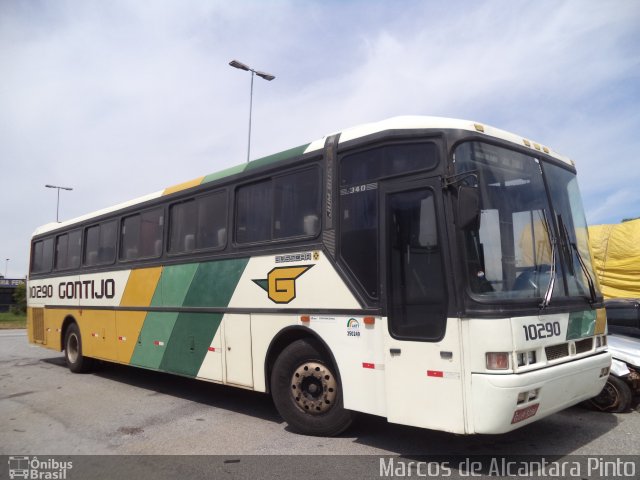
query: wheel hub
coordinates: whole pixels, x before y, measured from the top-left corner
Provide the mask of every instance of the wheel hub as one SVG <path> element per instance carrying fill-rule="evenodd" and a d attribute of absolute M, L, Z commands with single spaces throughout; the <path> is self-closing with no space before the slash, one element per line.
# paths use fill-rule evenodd
<path fill-rule="evenodd" d="M 67 354 L 69 359 L 73 364 L 77 361 L 79 353 L 79 344 L 77 336 L 75 334 L 71 334 L 69 337 L 66 348 L 67 348 Z"/>
<path fill-rule="evenodd" d="M 329 368 L 322 364 L 317 362 L 308 362 L 301 365 L 296 369 L 291 378 L 291 392 L 294 399 L 299 408 L 308 413 L 315 415 L 321 414 L 326 412 L 332 408 L 337 394 L 337 382 L 334 375 Z"/>

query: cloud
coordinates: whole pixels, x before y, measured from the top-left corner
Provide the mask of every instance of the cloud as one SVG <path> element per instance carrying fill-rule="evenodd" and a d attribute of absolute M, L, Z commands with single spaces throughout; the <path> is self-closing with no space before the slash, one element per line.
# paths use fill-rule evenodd
<path fill-rule="evenodd" d="M 75 190 L 61 195 L 61 217 L 70 218 L 245 161 L 250 75 L 226 65 L 233 58 L 276 75 L 274 82 L 254 81 L 252 149 L 253 158 L 305 143 L 339 129 L 400 114 L 430 114 L 473 119 L 531 137 L 575 158 L 590 223 L 638 215 L 634 193 L 640 170 L 633 162 L 637 149 L 640 33 L 640 4 L 632 1 L 438 2 L 326 2 L 122 1 L 106 2 L 53 1 L 0 2 L 0 163 L 5 181 L 2 196 L 16 206 L 0 218 L 17 233 L 2 243 L 17 276 L 26 273 L 29 234 L 38 225 L 50 221 L 55 216 L 55 192 L 43 188 L 45 183 L 69 184 Z"/>

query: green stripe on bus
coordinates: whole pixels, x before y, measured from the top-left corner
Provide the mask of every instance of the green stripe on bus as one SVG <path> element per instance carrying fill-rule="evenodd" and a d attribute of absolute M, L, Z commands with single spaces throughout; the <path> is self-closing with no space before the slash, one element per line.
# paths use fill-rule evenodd
<path fill-rule="evenodd" d="M 310 144 L 305 144 L 287 150 L 253 160 L 248 163 L 240 164 L 212 174 L 205 176 L 201 183 L 203 184 L 229 176 L 230 176 L 249 170 L 261 167 L 287 159 L 302 155 Z"/>
<path fill-rule="evenodd" d="M 222 314 L 181 313 L 176 321 L 162 361 L 160 365 L 161 370 L 195 377 L 199 370 L 221 322 Z M 209 262 L 200 264 L 182 305 L 188 307 L 227 307 L 248 262 L 248 258 Z"/>
<path fill-rule="evenodd" d="M 203 313 L 180 313 L 175 324 L 159 368 L 164 371 L 195 377 L 199 370 L 215 335 L 219 328 L 223 314 Z"/>
<path fill-rule="evenodd" d="M 222 318 L 222 314 L 204 314 L 168 312 L 149 312 L 146 317 L 131 359 L 131 364 L 195 377 L 218 329 Z M 151 306 L 178 307 L 184 306 L 227 307 L 249 259 L 245 258 L 165 267 L 151 302 Z"/>
<path fill-rule="evenodd" d="M 156 293 L 152 299 L 151 306 L 182 307 L 188 293 L 200 264 L 195 263 L 170 266 L 164 267 Z"/>
<path fill-rule="evenodd" d="M 178 313 L 170 312 L 149 312 L 147 314 L 130 362 L 133 365 L 154 369 L 160 368 L 163 357 L 176 321 L 178 317 Z"/>
<path fill-rule="evenodd" d="M 204 184 L 216 180 L 243 172 L 246 168 L 248 164 L 243 164 L 234 166 L 224 170 L 206 176 L 200 184 Z"/>
<path fill-rule="evenodd" d="M 279 161 L 284 160 L 298 156 L 303 154 L 310 144 L 307 144 L 296 147 L 274 154 L 267 156 L 254 160 L 247 164 L 247 170 L 253 169 L 265 166 Z"/>
<path fill-rule="evenodd" d="M 149 312 L 146 316 L 136 345 L 131 360 L 131 364 L 154 369 L 160 368 L 161 362 L 169 342 L 174 325 L 178 318 L 178 313 L 168 312 Z M 151 306 L 172 306 L 179 307 L 183 304 L 199 265 L 198 263 L 164 267 L 151 301 Z"/>
<path fill-rule="evenodd" d="M 208 262 L 200 264 L 189 289 L 186 295 L 182 306 L 189 307 L 227 307 L 243 272 L 250 258 L 242 258 Z"/>

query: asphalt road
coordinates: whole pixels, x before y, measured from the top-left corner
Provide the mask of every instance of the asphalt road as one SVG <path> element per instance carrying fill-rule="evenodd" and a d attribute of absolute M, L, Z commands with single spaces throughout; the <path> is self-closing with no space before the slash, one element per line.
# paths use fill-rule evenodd
<path fill-rule="evenodd" d="M 573 454 L 594 455 L 640 455 L 640 411 L 623 414 L 606 414 L 574 407 L 504 435 L 462 436 L 391 424 L 378 417 L 362 414 L 355 425 L 338 438 L 322 438 L 302 436 L 290 432 L 267 395 L 150 371 L 117 365 L 105 365 L 92 374 L 72 374 L 65 366 L 62 354 L 28 344 L 23 330 L 0 330 L 0 455 L 76 455 L 80 454 L 165 455 L 379 455 L 551 455 L 555 458 Z"/>

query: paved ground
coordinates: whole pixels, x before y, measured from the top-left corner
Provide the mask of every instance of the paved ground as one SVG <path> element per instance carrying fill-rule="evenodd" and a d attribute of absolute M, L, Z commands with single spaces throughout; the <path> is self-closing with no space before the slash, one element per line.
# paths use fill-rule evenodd
<path fill-rule="evenodd" d="M 640 455 L 640 413 L 604 414 L 577 407 L 572 408 L 505 435 L 461 436 L 390 424 L 378 417 L 362 415 L 353 427 L 339 438 L 319 438 L 302 436 L 290 433 L 267 395 L 119 365 L 108 365 L 91 374 L 71 374 L 65 366 L 62 354 L 28 345 L 24 331 L 4 330 L 0 334 L 0 455 L 75 455 L 79 454 L 218 455 L 393 455 L 547 455 L 557 458 L 572 454 L 597 455 Z"/>

